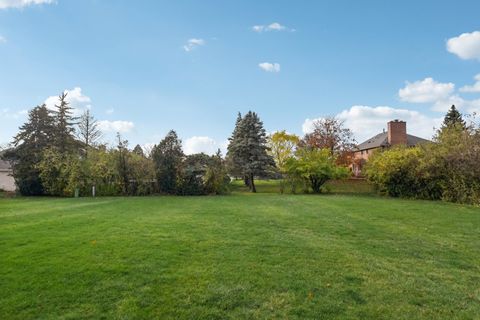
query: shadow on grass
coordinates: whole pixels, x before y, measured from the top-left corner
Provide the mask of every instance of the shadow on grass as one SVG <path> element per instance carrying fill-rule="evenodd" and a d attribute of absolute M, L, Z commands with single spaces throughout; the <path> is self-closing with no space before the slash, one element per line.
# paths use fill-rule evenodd
<path fill-rule="evenodd" d="M 374 187 L 367 181 L 363 179 L 348 179 L 346 180 L 333 180 L 326 183 L 322 194 L 332 194 L 372 196 L 375 195 Z M 257 180 L 256 182 L 257 193 L 272 193 L 279 194 L 280 192 L 282 180 Z M 234 180 L 231 188 L 233 193 L 248 193 L 249 191 L 248 187 L 244 184 L 242 180 Z M 293 194 L 288 186 L 284 189 L 284 194 Z M 304 194 L 301 190 L 297 190 L 296 194 Z M 310 190 L 309 194 L 312 194 Z"/>

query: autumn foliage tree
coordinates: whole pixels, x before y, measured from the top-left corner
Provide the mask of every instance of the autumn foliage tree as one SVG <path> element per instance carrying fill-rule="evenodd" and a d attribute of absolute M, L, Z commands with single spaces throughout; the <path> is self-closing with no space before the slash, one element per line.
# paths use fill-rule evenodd
<path fill-rule="evenodd" d="M 356 143 L 351 130 L 345 126 L 344 121 L 334 117 L 327 117 L 313 121 L 313 131 L 305 135 L 302 141 L 303 145 L 311 148 L 324 149 L 329 150 L 330 154 L 336 157 L 338 163 L 344 165 L 349 165 L 352 159 L 353 153 Z"/>
<path fill-rule="evenodd" d="M 298 144 L 299 144 L 300 140 L 298 136 L 294 134 L 289 134 L 284 130 L 282 131 L 278 131 L 274 133 L 269 137 L 268 141 L 269 153 L 273 158 L 275 162 L 277 167 L 281 172 L 285 172 L 285 167 L 287 160 L 293 156 Z"/>

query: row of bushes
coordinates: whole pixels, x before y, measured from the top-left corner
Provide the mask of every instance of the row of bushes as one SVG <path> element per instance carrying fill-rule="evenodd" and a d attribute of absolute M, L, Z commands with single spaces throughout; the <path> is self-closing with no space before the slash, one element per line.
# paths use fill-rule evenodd
<path fill-rule="evenodd" d="M 75 154 L 62 154 L 54 149 L 46 149 L 43 154 L 42 159 L 36 167 L 44 190 L 44 194 L 58 196 L 71 196 L 76 193 L 80 196 L 88 196 L 92 194 L 95 186 L 95 195 L 100 196 L 132 195 L 141 196 L 166 193 L 184 195 L 222 194 L 228 192 L 229 179 L 222 159 L 219 155 L 211 156 L 200 154 L 182 156 L 169 173 L 174 181 L 174 188 L 170 191 L 162 190 L 162 176 L 157 175 L 154 160 L 150 157 L 125 149 L 90 148 L 88 156 L 80 157 Z"/>
<path fill-rule="evenodd" d="M 437 135 L 433 142 L 424 144 L 413 148 L 397 147 L 373 155 L 366 165 L 366 175 L 379 192 L 395 197 L 402 197 L 423 199 L 440 200 L 470 204 L 480 204 L 480 130 L 470 126 L 457 125 L 443 128 Z"/>

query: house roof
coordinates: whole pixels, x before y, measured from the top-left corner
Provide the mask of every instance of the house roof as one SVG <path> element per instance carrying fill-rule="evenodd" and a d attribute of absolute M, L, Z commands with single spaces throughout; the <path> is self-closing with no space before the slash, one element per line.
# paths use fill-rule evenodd
<path fill-rule="evenodd" d="M 382 132 L 358 145 L 356 150 L 364 150 L 382 147 L 387 147 L 389 146 L 388 139 L 388 133 L 386 132 Z M 407 134 L 407 145 L 410 146 L 415 146 L 420 143 L 428 142 L 428 140 L 415 136 Z"/>

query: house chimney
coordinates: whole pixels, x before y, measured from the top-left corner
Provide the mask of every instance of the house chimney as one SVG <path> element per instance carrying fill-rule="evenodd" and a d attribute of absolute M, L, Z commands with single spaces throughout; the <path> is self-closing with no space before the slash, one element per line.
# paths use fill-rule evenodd
<path fill-rule="evenodd" d="M 400 121 L 397 119 L 392 121 L 388 122 L 388 143 L 393 146 L 393 145 L 397 145 L 401 144 L 406 145 L 407 143 L 407 139 L 406 122 L 404 121 Z"/>

